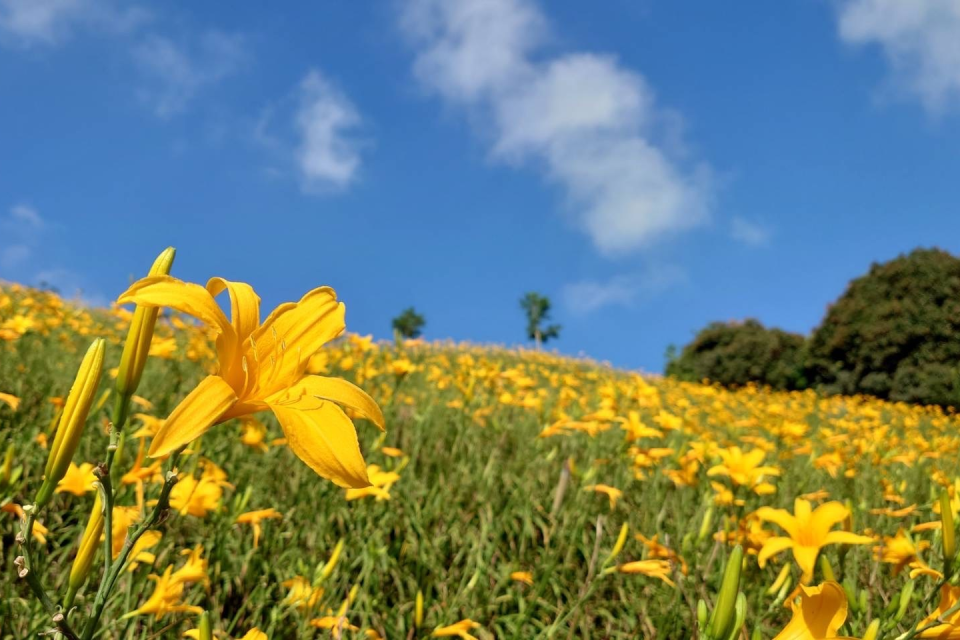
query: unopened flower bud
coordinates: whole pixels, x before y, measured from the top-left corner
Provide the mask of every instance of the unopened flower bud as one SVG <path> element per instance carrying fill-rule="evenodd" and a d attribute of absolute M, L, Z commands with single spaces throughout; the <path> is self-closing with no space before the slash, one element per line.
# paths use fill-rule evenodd
<path fill-rule="evenodd" d="M 855 585 L 851 579 L 847 577 L 841 585 L 844 590 L 851 612 L 859 612 L 859 604 L 857 596 L 857 590 Z"/>
<path fill-rule="evenodd" d="M 68 590 L 65 605 L 68 609 L 72 605 L 74 597 L 85 582 L 89 574 L 97 551 L 100 545 L 100 541 L 104 526 L 103 510 L 99 491 L 97 492 L 91 514 L 81 538 L 80 544 L 72 566 L 68 582 Z"/>
<path fill-rule="evenodd" d="M 725 567 L 721 587 L 709 625 L 709 633 L 711 637 L 720 640 L 724 640 L 731 635 L 731 631 L 735 629 L 736 611 L 739 592 L 743 555 L 743 548 L 738 544 L 732 551 Z"/>
<path fill-rule="evenodd" d="M 605 565 L 610 563 L 617 557 L 624 547 L 627 537 L 629 529 L 628 523 L 625 522 L 622 526 L 614 546 L 604 563 Z"/>
<path fill-rule="evenodd" d="M 119 365 L 116 386 L 118 394 L 114 418 L 115 427 L 120 428 L 126 420 L 127 405 L 130 397 L 134 394 L 139 384 L 149 351 L 160 307 L 146 307 L 138 305 L 135 309 Z M 169 274 L 175 257 L 175 249 L 169 246 L 155 260 L 149 272 L 148 276 L 163 276 Z"/>
<path fill-rule="evenodd" d="M 38 507 L 44 506 L 52 496 L 57 485 L 65 473 L 80 441 L 88 414 L 93 403 L 100 382 L 106 342 L 102 339 L 96 339 L 89 348 L 82 361 L 73 385 L 67 397 L 54 440 L 50 448 L 46 465 L 44 481 L 37 495 L 36 502 Z"/>
<path fill-rule="evenodd" d="M 956 555 L 956 536 L 955 527 L 953 519 L 952 505 L 948 491 L 945 488 L 940 495 L 940 512 L 942 528 L 942 542 L 944 561 L 944 572 L 946 579 L 952 575 L 953 566 Z"/>
<path fill-rule="evenodd" d="M 4 457 L 2 468 L 0 468 L 0 483 L 5 484 L 9 484 L 11 479 L 15 451 L 14 444 L 10 443 L 7 448 Z"/>
<path fill-rule="evenodd" d="M 714 509 L 711 505 L 706 511 L 702 520 L 698 536 L 698 541 L 704 541 L 710 533 L 712 528 Z"/>
<path fill-rule="evenodd" d="M 786 581 L 790 574 L 791 564 L 785 564 L 779 573 L 773 584 L 768 588 L 766 592 L 768 595 L 772 595 L 778 592 Z"/>
<path fill-rule="evenodd" d="M 820 566 L 824 581 L 836 582 L 835 575 L 831 564 L 826 556 L 820 556 Z"/>
<path fill-rule="evenodd" d="M 327 579 L 331 575 L 337 564 L 344 546 L 344 540 L 340 539 L 334 549 L 328 562 L 324 565 L 319 574 L 318 581 L 321 583 Z"/>
<path fill-rule="evenodd" d="M 415 613 L 414 624 L 417 629 L 423 625 L 424 604 L 424 598 L 421 590 L 418 590 L 415 601 Z"/>
<path fill-rule="evenodd" d="M 213 640 L 212 626 L 209 613 L 208 611 L 204 611 L 201 615 L 198 625 L 199 636 L 199 640 Z"/>
<path fill-rule="evenodd" d="M 705 633 L 708 620 L 708 613 L 707 606 L 704 600 L 700 599 L 697 604 L 697 615 L 698 627 L 704 635 Z"/>
<path fill-rule="evenodd" d="M 897 623 L 903 618 L 911 602 L 916 583 L 912 580 L 908 580 L 900 592 L 900 602 L 894 619 Z"/>

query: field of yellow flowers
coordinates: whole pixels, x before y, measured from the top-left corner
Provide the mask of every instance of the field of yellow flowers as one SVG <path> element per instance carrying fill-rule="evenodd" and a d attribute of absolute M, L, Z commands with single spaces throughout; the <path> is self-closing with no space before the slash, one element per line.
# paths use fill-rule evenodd
<path fill-rule="evenodd" d="M 206 287 L 183 282 L 155 273 L 131 286 L 113 309 L 90 309 L 11 283 L 0 285 L 0 439 L 5 453 L 0 470 L 0 638 L 30 638 L 47 631 L 66 638 L 429 638 L 834 638 L 960 638 L 960 607 L 954 523 L 960 508 L 959 419 L 936 408 L 749 388 L 732 391 L 616 370 L 596 363 L 523 350 L 419 342 L 383 343 L 342 331 L 343 310 L 330 289 L 317 289 L 268 315 L 250 287 L 214 278 Z"/>

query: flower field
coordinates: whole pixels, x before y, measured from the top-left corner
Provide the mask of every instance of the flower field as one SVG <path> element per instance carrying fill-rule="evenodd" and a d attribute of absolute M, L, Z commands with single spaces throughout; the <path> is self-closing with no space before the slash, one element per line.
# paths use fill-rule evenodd
<path fill-rule="evenodd" d="M 542 352 L 418 341 L 383 343 L 342 331 L 335 293 L 321 288 L 270 315 L 247 286 L 215 280 L 205 288 L 158 274 L 134 284 L 114 309 L 89 309 L 44 292 L 5 283 L 0 289 L 0 440 L 6 453 L 0 471 L 3 580 L 0 584 L 0 638 L 28 638 L 52 629 L 63 637 L 132 638 L 472 638 L 960 638 L 960 587 L 956 586 L 954 525 L 960 506 L 959 419 L 938 409 L 849 397 L 681 383 Z M 131 326 L 142 349 L 123 358 Z M 135 330 L 159 317 L 151 338 Z"/>

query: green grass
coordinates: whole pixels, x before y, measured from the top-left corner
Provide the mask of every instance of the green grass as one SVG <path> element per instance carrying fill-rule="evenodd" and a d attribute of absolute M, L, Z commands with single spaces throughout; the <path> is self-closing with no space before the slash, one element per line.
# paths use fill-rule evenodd
<path fill-rule="evenodd" d="M 745 506 L 717 507 L 710 535 L 698 540 L 702 520 L 714 497 L 703 468 L 696 488 L 677 487 L 656 467 L 638 480 L 622 431 L 614 425 L 592 438 L 582 433 L 544 438 L 537 435 L 556 418 L 563 373 L 579 380 L 578 399 L 563 406 L 574 416 L 598 409 L 605 384 L 612 386 L 619 414 L 636 407 L 651 426 L 660 409 L 638 402 L 636 376 L 592 364 L 495 350 L 429 347 L 397 353 L 394 346 L 354 355 L 355 367 L 340 372 L 336 364 L 351 346 L 334 348 L 332 373 L 354 379 L 369 366 L 379 372 L 358 382 L 381 402 L 387 422 L 385 437 L 366 421 L 356 421 L 367 462 L 395 469 L 401 460 L 384 456 L 378 445 L 400 448 L 409 458 L 388 501 L 345 501 L 343 490 L 317 476 L 282 445 L 261 454 L 239 443 L 239 427 L 233 422 L 215 427 L 196 449 L 220 466 L 236 489 L 226 489 L 220 510 L 202 519 L 173 513 L 164 521 L 156 561 L 122 577 L 106 609 L 104 638 L 174 638 L 193 625 L 196 617 L 184 614 L 119 620 L 153 592 L 147 575 L 182 563 L 180 551 L 203 544 L 211 583 L 189 587 L 184 600 L 217 614 L 219 630 L 238 638 L 255 625 L 273 639 L 330 636 L 309 626 L 309 619 L 335 612 L 355 584 L 359 591 L 346 616 L 351 623 L 387 638 L 425 638 L 436 628 L 469 617 L 483 626 L 473 633 L 480 638 L 679 638 L 693 636 L 697 599 L 713 603 L 729 548 L 711 534 L 762 505 L 791 507 L 795 496 L 825 488 L 834 499 L 853 501 L 857 529 L 893 535 L 899 521 L 870 514 L 868 509 L 884 505 L 879 479 L 906 481 L 902 495 L 921 509 L 909 523 L 931 519 L 932 468 L 956 476 L 956 455 L 910 466 L 864 456 L 847 462 L 857 475 L 834 478 L 811 463 L 843 419 L 861 426 L 847 432 L 869 434 L 873 424 L 889 424 L 892 432 L 877 454 L 889 458 L 900 435 L 922 433 L 929 437 L 951 437 L 952 420 L 921 412 L 917 427 L 903 422 L 912 410 L 856 401 L 821 400 L 809 395 L 711 393 L 705 387 L 653 381 L 658 404 L 685 417 L 687 426 L 645 446 L 673 447 L 676 453 L 660 465 L 672 469 L 690 441 L 744 445 L 747 435 L 770 441 L 769 461 L 782 467 L 776 495 L 762 497 L 740 490 Z M 0 406 L 0 441 L 13 443 L 24 480 L 0 491 L 0 500 L 27 504 L 38 487 L 46 452 L 34 441 L 55 415 L 49 397 L 65 395 L 89 336 L 54 328 L 46 335 L 34 331 L 0 345 L 0 390 L 22 398 L 18 412 Z M 48 544 L 39 547 L 40 573 L 48 591 L 62 598 L 73 554 L 94 498 L 90 492 L 82 497 L 59 493 L 39 519 L 50 529 Z M 0 638 L 29 638 L 51 627 L 50 619 L 15 574 L 17 520 L 0 513 L 0 554 L 5 576 L 0 585 Z M 847 631 L 859 634 L 906 581 L 873 560 L 869 547 L 824 550 L 840 577 L 869 592 L 868 610 L 852 612 Z M 603 565 L 624 522 L 631 534 L 616 563 L 642 559 L 646 552 L 633 534 L 652 536 L 684 556 L 690 575 L 673 574 L 677 589 L 643 575 L 602 574 Z M 164 418 L 203 375 L 202 366 L 180 357 L 150 361 L 138 394 L 154 402 L 153 414 Z M 743 583 L 750 609 L 747 628 L 771 638 L 790 616 L 764 592 L 790 554 L 762 570 L 749 558 Z M 311 578 L 342 538 L 345 550 L 313 611 L 301 611 L 285 603 L 284 581 L 299 575 Z M 544 398 L 540 411 L 500 404 L 501 392 L 525 393 L 500 374 L 515 369 L 531 376 Z M 75 462 L 100 462 L 107 443 L 100 414 L 90 419 Z M 811 429 L 800 443 L 786 443 L 769 431 L 779 403 Z M 251 528 L 233 523 L 239 512 L 271 507 L 281 511 L 284 519 L 265 521 L 259 548 L 253 548 Z M 84 619 L 101 570 L 100 559 L 70 621 Z M 384 368 L 397 357 L 408 357 L 422 368 L 399 381 Z M 624 495 L 612 512 L 605 497 L 582 488 L 598 482 L 621 488 Z M 455 382 L 473 378 L 476 393 L 463 410 L 446 404 L 464 397 Z M 423 627 L 414 628 L 414 601 L 419 589 L 425 597 Z M 512 571 L 532 571 L 532 587 L 510 580 Z M 472 413 L 481 407 L 494 407 L 483 426 Z M 272 438 L 283 435 L 270 415 L 263 414 Z M 125 486 L 117 503 L 134 504 L 133 489 Z M 109 366 L 116 366 L 121 346 L 109 345 Z M 805 455 L 792 452 L 801 443 L 813 442 L 815 451 Z M 937 536 L 925 559 L 936 566 Z M 129 440 L 125 462 L 133 460 L 137 443 Z M 566 460 L 573 459 L 575 472 L 564 482 Z M 148 485 L 146 498 L 157 497 L 159 485 Z M 180 471 L 190 471 L 195 456 L 184 459 Z M 456 361 L 469 352 L 474 362 Z"/>

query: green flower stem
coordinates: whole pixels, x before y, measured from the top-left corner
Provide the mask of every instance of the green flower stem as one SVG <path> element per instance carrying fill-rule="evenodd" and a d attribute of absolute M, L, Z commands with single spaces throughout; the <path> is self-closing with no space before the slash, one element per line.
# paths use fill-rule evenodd
<path fill-rule="evenodd" d="M 91 640 L 96 632 L 103 610 L 121 571 L 122 571 L 135 544 L 145 532 L 155 526 L 169 507 L 169 499 L 170 493 L 178 478 L 177 474 L 174 470 L 180 454 L 180 450 L 171 456 L 171 468 L 168 472 L 157 503 L 150 516 L 142 522 L 128 535 L 118 556 L 102 579 L 94 601 L 94 609 L 84 628 L 82 640 Z M 106 552 L 109 556 L 111 551 L 108 537 Z"/>
<path fill-rule="evenodd" d="M 61 634 L 71 640 L 79 640 L 78 636 L 72 629 L 63 614 L 47 594 L 39 578 L 33 569 L 32 550 L 32 532 L 36 517 L 36 507 L 31 507 L 27 512 L 21 533 L 23 540 L 22 544 L 24 563 L 22 569 L 25 574 L 23 576 L 31 590 L 40 601 Z"/>

